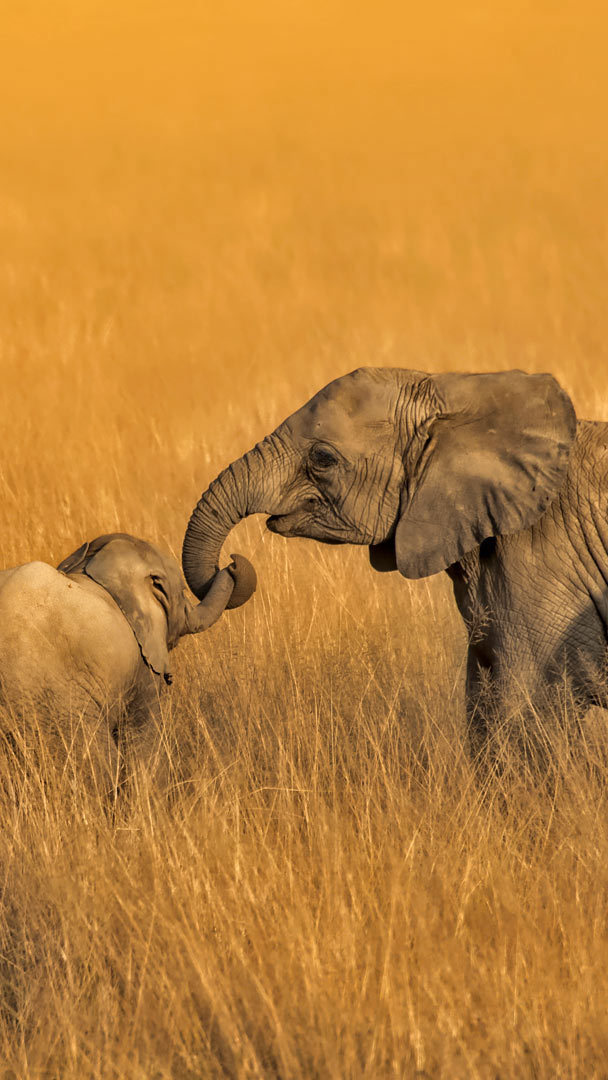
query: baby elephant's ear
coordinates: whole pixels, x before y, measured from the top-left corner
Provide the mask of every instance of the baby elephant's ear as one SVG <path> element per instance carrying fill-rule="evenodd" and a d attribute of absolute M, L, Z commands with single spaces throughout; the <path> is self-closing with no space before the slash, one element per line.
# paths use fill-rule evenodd
<path fill-rule="evenodd" d="M 168 631 L 167 613 L 170 600 L 170 590 L 160 558 L 156 563 L 143 545 L 134 540 L 120 537 L 111 539 L 91 558 L 86 562 L 86 574 L 107 590 L 124 614 L 138 642 L 143 658 L 153 671 L 171 681 L 168 659 L 167 635 Z"/>
<path fill-rule="evenodd" d="M 99 551 L 111 541 L 117 539 L 123 539 L 127 541 L 136 542 L 136 539 L 125 533 L 113 533 L 102 535 L 89 542 L 83 543 L 77 550 L 67 557 L 58 565 L 57 569 L 65 574 L 82 572 L 86 567 L 87 562 Z"/>
<path fill-rule="evenodd" d="M 74 552 L 61 561 L 56 570 L 66 574 L 77 573 L 84 569 L 90 544 L 86 541 Z"/>
<path fill-rule="evenodd" d="M 532 525 L 556 497 L 564 481 L 576 426 L 576 417 L 570 399 L 552 376 L 511 371 L 491 374 L 448 374 L 433 376 L 437 413 L 429 426 L 427 441 L 407 482 L 395 535 L 395 552 L 398 569 L 407 578 L 418 578 L 436 573 L 456 562 L 487 538 L 516 532 Z"/>

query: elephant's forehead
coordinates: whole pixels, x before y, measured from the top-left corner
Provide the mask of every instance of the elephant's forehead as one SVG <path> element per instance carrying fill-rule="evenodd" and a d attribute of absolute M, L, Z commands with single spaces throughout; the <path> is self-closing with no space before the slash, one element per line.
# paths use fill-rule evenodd
<path fill-rule="evenodd" d="M 394 424 L 393 405 L 396 396 L 395 389 L 385 380 L 377 381 L 365 373 L 356 373 L 358 377 L 348 375 L 331 383 L 322 389 L 289 419 L 289 427 L 295 437 L 306 439 L 322 438 L 339 443 L 344 440 L 369 439 L 372 432 L 385 433 Z"/>

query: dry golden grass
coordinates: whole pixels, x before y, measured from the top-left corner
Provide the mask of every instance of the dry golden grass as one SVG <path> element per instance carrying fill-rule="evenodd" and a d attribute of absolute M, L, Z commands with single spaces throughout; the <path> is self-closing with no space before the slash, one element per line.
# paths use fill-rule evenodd
<path fill-rule="evenodd" d="M 84 539 L 119 528 L 179 550 L 190 507 L 211 478 L 329 379 L 361 364 L 487 370 L 517 366 L 556 373 L 584 416 L 608 416 L 605 27 L 599 7 L 431 3 L 416 13 L 405 6 L 258 1 L 213 5 L 57 1 L 3 7 L 0 71 L 0 530 L 3 566 L 40 557 L 54 563 Z M 504 775 L 480 791 L 463 752 L 462 669 L 466 640 L 443 576 L 419 584 L 372 575 L 364 550 L 330 548 L 269 536 L 255 518 L 240 526 L 232 547 L 253 557 L 261 582 L 255 600 L 179 650 L 176 682 L 164 715 L 177 786 L 170 805 L 141 784 L 112 819 L 78 784 L 78 769 L 20 768 L 6 747 L 0 765 L 0 1075 L 28 1078 L 199 1078 L 604 1077 L 608 1076 L 606 735 L 571 719 L 539 732 L 554 764 L 548 777 L 515 765 L 506 725 Z"/>

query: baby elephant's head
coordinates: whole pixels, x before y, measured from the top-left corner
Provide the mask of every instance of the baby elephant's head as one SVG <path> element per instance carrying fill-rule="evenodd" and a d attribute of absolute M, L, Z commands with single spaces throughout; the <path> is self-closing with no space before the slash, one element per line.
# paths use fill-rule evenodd
<path fill-rule="evenodd" d="M 227 607 L 242 606 L 256 590 L 255 570 L 244 556 L 232 556 L 232 564 L 217 573 L 203 599 L 195 605 L 186 596 L 181 571 L 176 560 L 160 551 L 152 544 L 124 533 L 105 534 L 84 544 L 60 563 L 57 569 L 70 577 L 85 576 L 95 581 L 107 591 L 122 611 L 134 633 L 145 661 L 153 671 L 171 681 L 167 654 L 183 635 L 205 631 L 216 621 Z"/>

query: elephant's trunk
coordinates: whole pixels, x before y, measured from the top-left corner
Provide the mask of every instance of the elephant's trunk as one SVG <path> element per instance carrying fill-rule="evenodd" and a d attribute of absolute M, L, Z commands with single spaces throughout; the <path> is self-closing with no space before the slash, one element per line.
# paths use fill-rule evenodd
<path fill-rule="evenodd" d="M 217 574 L 207 591 L 205 598 L 193 607 L 188 602 L 185 611 L 185 622 L 184 633 L 195 634 L 206 630 L 217 621 L 229 603 L 233 592 L 234 580 L 225 568 Z"/>
<path fill-rule="evenodd" d="M 202 495 L 191 516 L 183 542 L 182 563 L 187 583 L 199 600 L 203 600 L 217 572 L 222 545 L 231 529 L 244 517 L 254 513 L 269 512 L 266 508 L 268 497 L 267 491 L 273 453 L 273 435 L 269 437 L 223 471 Z M 227 604 L 227 608 L 237 607 L 245 601 L 241 597 L 237 582 L 234 591 Z"/>

